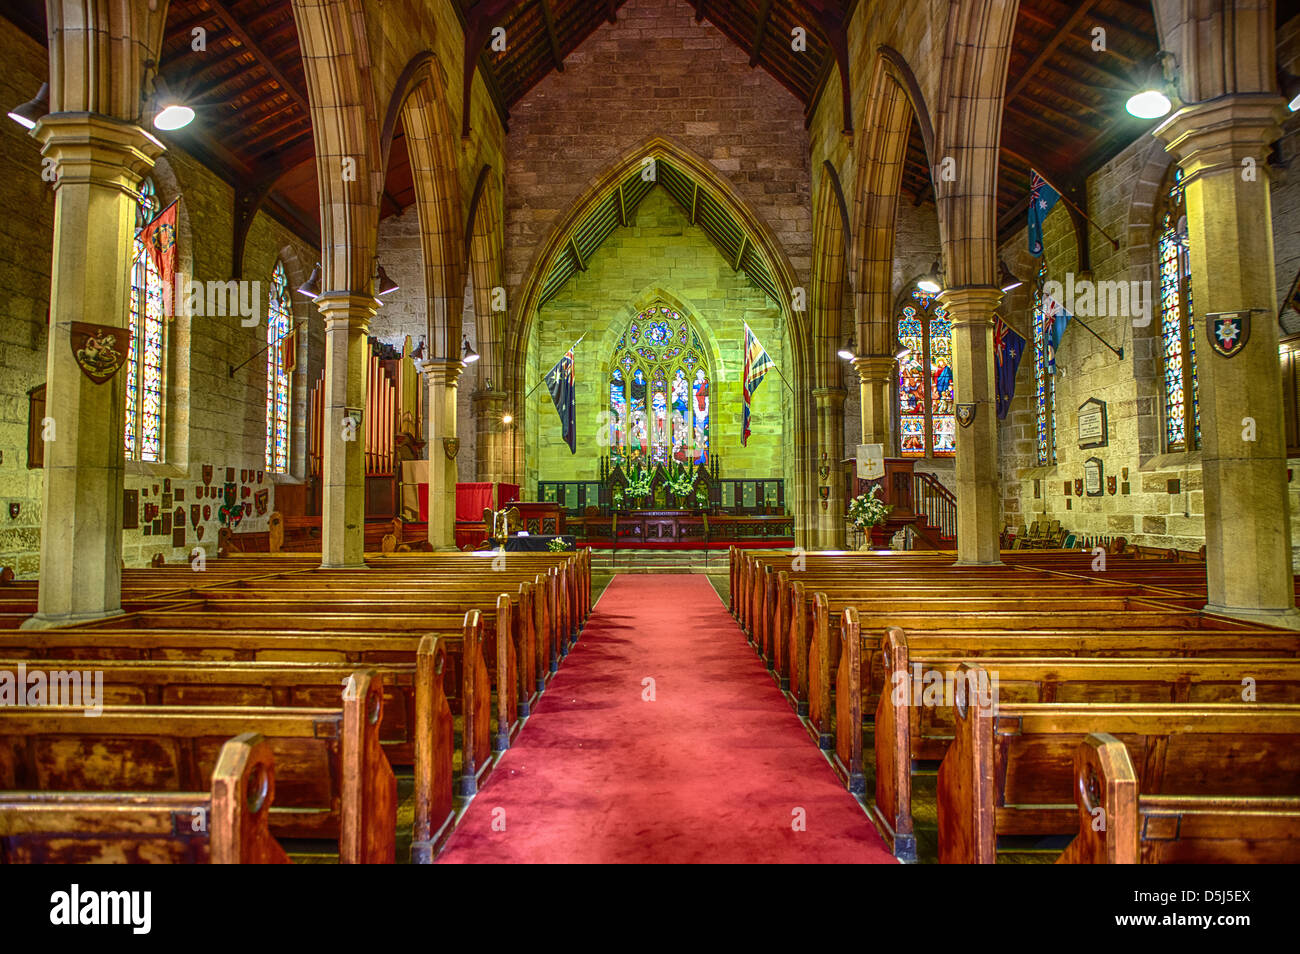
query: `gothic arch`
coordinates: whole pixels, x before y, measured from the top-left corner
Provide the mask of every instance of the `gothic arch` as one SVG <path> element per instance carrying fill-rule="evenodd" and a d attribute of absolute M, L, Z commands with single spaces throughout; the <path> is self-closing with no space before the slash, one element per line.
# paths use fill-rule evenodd
<path fill-rule="evenodd" d="M 793 357 L 794 426 L 798 443 L 793 513 L 796 519 L 796 544 L 808 546 L 816 527 L 815 474 L 815 440 L 810 435 L 814 433 L 811 393 L 813 346 L 807 311 L 794 309 L 796 277 L 788 257 L 775 235 L 711 164 L 688 149 L 657 135 L 627 153 L 596 181 L 554 223 L 546 239 L 535 249 L 522 285 L 511 304 L 506 337 L 506 376 L 513 405 L 521 416 L 527 412 L 524 407 L 526 346 L 538 308 L 544 279 L 577 224 L 620 182 L 640 169 L 645 158 L 667 158 L 682 168 L 741 224 L 751 243 L 762 252 L 777 289 Z M 527 425 L 516 429 L 516 441 L 521 441 Z"/>

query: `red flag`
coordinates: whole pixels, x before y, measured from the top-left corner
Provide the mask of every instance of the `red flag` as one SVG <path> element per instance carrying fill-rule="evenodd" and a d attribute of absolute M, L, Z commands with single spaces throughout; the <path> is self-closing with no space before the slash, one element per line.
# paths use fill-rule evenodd
<path fill-rule="evenodd" d="M 176 244 L 177 204 L 179 200 L 175 200 L 141 230 L 139 237 L 158 271 L 165 290 L 163 297 L 163 313 L 169 316 L 173 315 L 174 285 L 177 259 Z"/>

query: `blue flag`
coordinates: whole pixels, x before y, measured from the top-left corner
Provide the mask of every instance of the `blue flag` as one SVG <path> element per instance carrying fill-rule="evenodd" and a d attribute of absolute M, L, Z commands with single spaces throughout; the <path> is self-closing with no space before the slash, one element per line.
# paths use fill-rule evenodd
<path fill-rule="evenodd" d="M 1015 392 L 1015 382 L 1019 364 L 1026 344 L 1026 339 L 1005 323 L 999 316 L 995 324 L 994 338 L 996 369 L 997 403 L 997 416 L 999 420 L 1005 419 Z"/>
<path fill-rule="evenodd" d="M 1030 253 L 1039 258 L 1043 253 L 1042 227 L 1044 221 L 1060 197 L 1057 191 L 1043 180 L 1036 171 L 1031 170 L 1031 191 L 1028 212 L 1028 246 Z"/>
<path fill-rule="evenodd" d="M 1044 329 L 1044 335 L 1046 346 L 1046 364 L 1048 373 L 1054 374 L 1056 370 L 1055 358 L 1066 327 L 1072 316 L 1065 309 L 1061 304 L 1045 294 L 1042 299 L 1042 305 Z"/>
<path fill-rule="evenodd" d="M 564 356 L 547 374 L 546 383 L 562 423 L 562 437 L 571 449 L 571 453 L 576 453 L 576 420 L 574 356 L 571 348 Z"/>

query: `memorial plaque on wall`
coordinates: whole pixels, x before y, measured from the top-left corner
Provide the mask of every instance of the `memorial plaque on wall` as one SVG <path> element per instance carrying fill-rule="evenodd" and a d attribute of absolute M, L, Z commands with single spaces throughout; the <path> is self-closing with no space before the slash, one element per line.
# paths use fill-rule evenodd
<path fill-rule="evenodd" d="M 1085 449 L 1108 446 L 1108 432 L 1106 403 L 1095 398 L 1091 398 L 1079 407 L 1077 427 L 1078 433 L 1078 448 Z"/>
<path fill-rule="evenodd" d="M 1093 457 L 1084 461 L 1084 491 L 1089 496 L 1101 496 L 1103 492 L 1103 464 L 1099 458 Z"/>

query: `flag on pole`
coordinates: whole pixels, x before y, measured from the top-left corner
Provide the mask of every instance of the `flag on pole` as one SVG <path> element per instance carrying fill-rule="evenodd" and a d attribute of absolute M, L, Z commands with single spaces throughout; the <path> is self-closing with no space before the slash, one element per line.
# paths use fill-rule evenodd
<path fill-rule="evenodd" d="M 156 268 L 164 289 L 163 300 L 164 315 L 173 315 L 174 287 L 177 255 L 176 246 L 177 205 L 179 200 L 174 200 L 171 204 L 151 221 L 141 230 L 139 238 Z"/>
<path fill-rule="evenodd" d="M 775 367 L 770 357 L 746 323 L 745 327 L 744 371 L 742 381 L 743 413 L 742 445 L 746 445 L 750 432 L 751 400 L 754 394 L 767 372 Z"/>
<path fill-rule="evenodd" d="M 1060 197 L 1059 193 L 1035 171 L 1031 169 L 1031 189 L 1028 213 L 1028 245 L 1030 253 L 1039 258 L 1043 253 L 1042 229 L 1044 221 Z"/>
<path fill-rule="evenodd" d="M 1026 339 L 1004 322 L 999 315 L 995 325 L 994 337 L 997 397 L 997 418 L 1001 420 L 1006 418 L 1015 390 L 1015 382 L 1019 364 L 1026 344 Z"/>
<path fill-rule="evenodd" d="M 571 453 L 576 453 L 576 424 L 574 354 L 572 347 L 547 374 L 546 383 L 561 421 L 563 438 L 570 448 Z"/>
<path fill-rule="evenodd" d="M 1044 295 L 1042 302 L 1044 337 L 1046 345 L 1046 363 L 1048 372 L 1054 374 L 1056 370 L 1055 358 L 1066 327 L 1072 316 L 1067 312 L 1061 304 L 1049 296 Z"/>

